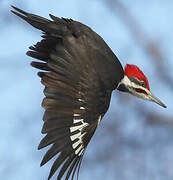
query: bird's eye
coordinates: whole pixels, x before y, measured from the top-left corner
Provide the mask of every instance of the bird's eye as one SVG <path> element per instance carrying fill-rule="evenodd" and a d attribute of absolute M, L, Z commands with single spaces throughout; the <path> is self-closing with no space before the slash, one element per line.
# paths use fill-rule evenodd
<path fill-rule="evenodd" d="M 142 87 L 146 87 L 146 86 L 145 82 L 142 82 L 141 85 Z"/>
<path fill-rule="evenodd" d="M 139 88 L 135 88 L 136 92 L 144 94 L 148 95 L 146 94 L 148 93 L 144 90 Z"/>

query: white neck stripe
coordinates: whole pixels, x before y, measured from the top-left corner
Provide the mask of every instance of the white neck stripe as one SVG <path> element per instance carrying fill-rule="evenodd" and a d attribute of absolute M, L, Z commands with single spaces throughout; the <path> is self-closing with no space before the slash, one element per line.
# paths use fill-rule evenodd
<path fill-rule="evenodd" d="M 123 84 L 127 87 L 139 88 L 145 90 L 146 92 L 146 88 L 142 87 L 143 86 L 138 85 L 131 81 L 130 80 L 128 77 L 129 76 L 124 75 L 124 77 L 119 83 L 117 88 L 122 84 Z"/>

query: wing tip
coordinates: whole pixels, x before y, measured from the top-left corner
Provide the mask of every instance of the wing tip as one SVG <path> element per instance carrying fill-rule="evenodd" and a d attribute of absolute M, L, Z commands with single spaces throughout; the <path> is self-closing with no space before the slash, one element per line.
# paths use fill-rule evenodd
<path fill-rule="evenodd" d="M 14 9 L 10 10 L 13 14 L 14 14 L 23 19 L 27 21 L 27 19 L 28 13 L 12 5 L 10 6 Z"/>
<path fill-rule="evenodd" d="M 43 141 L 41 141 L 37 148 L 39 150 L 45 147 L 45 145 L 44 147 L 42 142 Z"/>
<path fill-rule="evenodd" d="M 28 15 L 28 13 L 12 5 L 11 6 L 12 8 L 22 14 L 27 15 Z"/>
<path fill-rule="evenodd" d="M 43 160 L 45 159 L 43 159 L 40 164 L 40 168 L 41 167 L 45 164 L 47 163 Z"/>

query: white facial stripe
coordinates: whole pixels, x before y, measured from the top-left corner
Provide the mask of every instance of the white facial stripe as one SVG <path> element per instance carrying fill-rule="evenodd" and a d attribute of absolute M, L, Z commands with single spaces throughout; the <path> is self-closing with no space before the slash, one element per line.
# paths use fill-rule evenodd
<path fill-rule="evenodd" d="M 148 89 L 134 83 L 135 82 L 130 81 L 130 79 L 125 75 L 123 79 L 122 79 L 118 85 L 119 86 L 121 84 L 125 84 L 127 86 L 132 87 L 136 89 L 141 89 L 145 91 L 149 94 L 150 91 Z"/>
<path fill-rule="evenodd" d="M 127 86 L 131 86 L 132 83 L 129 78 L 125 75 L 123 79 L 119 82 L 118 86 L 121 84 L 125 84 Z"/>
<path fill-rule="evenodd" d="M 79 119 L 80 114 L 79 116 L 79 114 L 74 114 L 73 123 L 74 126 L 70 127 L 70 131 L 71 133 L 77 130 L 81 131 L 76 134 L 70 136 L 71 140 L 73 141 L 77 139 L 78 139 L 77 142 L 73 143 L 72 146 L 74 150 L 77 146 L 80 146 L 75 150 L 75 154 L 78 154 L 80 156 L 84 150 L 83 145 L 82 137 L 86 134 L 86 132 L 82 132 L 82 131 L 85 127 L 89 125 L 88 123 L 84 122 L 84 119 Z M 81 124 L 79 125 L 75 125 L 80 122 Z M 82 144 L 81 145 L 81 146 L 78 145 Z M 78 117 L 77 119 L 75 118 Z"/>
<path fill-rule="evenodd" d="M 140 86 L 136 85 L 134 82 L 130 81 L 130 79 L 125 75 L 123 79 L 121 80 L 119 84 L 123 84 L 127 86 L 137 88 L 142 86 Z"/>
<path fill-rule="evenodd" d="M 131 83 L 133 88 L 137 89 L 141 89 L 145 90 L 146 88 L 143 87 L 134 83 L 133 81 L 132 83 Z"/>

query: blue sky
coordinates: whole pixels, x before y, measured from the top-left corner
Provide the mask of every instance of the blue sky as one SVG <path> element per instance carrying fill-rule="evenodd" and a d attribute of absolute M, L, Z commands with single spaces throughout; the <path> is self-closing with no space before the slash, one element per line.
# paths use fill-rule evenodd
<path fill-rule="evenodd" d="M 121 20 L 116 12 L 112 12 L 105 2 L 97 0 L 87 1 L 78 0 L 72 1 L 67 0 L 61 1 L 54 0 L 50 1 L 18 0 L 20 1 L 2 1 L 1 9 L 7 14 L 9 22 L 4 18 L 0 20 L 1 45 L 0 46 L 0 67 L 1 99 L 0 103 L 1 121 L 0 133 L 2 138 L 0 152 L 1 156 L 0 175 L 2 179 L 6 180 L 17 179 L 15 180 L 26 179 L 41 180 L 46 179 L 51 163 L 41 168 L 38 166 L 45 151 L 37 151 L 38 144 L 41 139 L 42 116 L 43 110 L 40 105 L 43 97 L 43 88 L 40 83 L 40 79 L 36 76 L 37 71 L 29 66 L 31 59 L 25 55 L 28 47 L 41 39 L 41 32 L 36 30 L 9 12 L 11 4 L 30 12 L 46 17 L 50 13 L 60 17 L 68 17 L 77 20 L 86 24 L 101 35 L 119 58 L 124 67 L 126 63 L 138 65 L 145 73 L 149 80 L 152 91 L 156 95 L 169 107 L 165 110 L 154 104 L 134 99 L 134 103 L 137 102 L 143 104 L 154 113 L 158 112 L 164 115 L 172 117 L 173 108 L 172 103 L 173 94 L 170 88 L 155 75 L 157 70 L 152 66 L 151 59 L 136 42 L 129 32 L 127 27 Z M 102 179 L 107 171 L 106 179 L 111 179 L 120 178 L 123 180 L 138 179 L 138 161 L 134 162 L 134 168 L 129 165 L 133 160 L 134 156 L 141 157 L 137 159 L 145 164 L 146 176 L 139 179 L 144 180 L 151 180 L 149 179 L 165 180 L 164 174 L 168 180 L 173 178 L 173 171 L 172 167 L 173 159 L 172 153 L 173 149 L 173 143 L 169 141 L 172 136 L 171 129 L 164 130 L 159 127 L 149 127 L 146 132 L 142 126 L 146 125 L 142 119 L 138 120 L 137 114 L 133 108 L 133 103 L 126 105 L 120 111 L 127 119 L 122 122 L 119 132 L 123 139 L 129 140 L 141 141 L 141 139 L 150 138 L 149 135 L 154 137 L 149 140 L 144 141 L 141 150 L 135 150 L 126 144 L 121 143 L 122 151 L 116 155 L 117 163 L 109 161 L 105 166 L 98 164 L 93 168 L 82 168 L 81 179 L 85 180 L 90 179 Z M 173 25 L 172 21 L 173 15 L 173 1 L 169 0 L 137 1 L 123 0 L 128 9 L 138 21 L 142 27 L 159 45 L 164 52 L 165 56 L 165 67 L 173 77 L 172 65 L 173 50 L 172 52 L 173 38 L 172 33 Z M 91 158 L 90 162 L 86 161 L 87 167 L 93 166 L 87 164 L 92 162 L 97 151 L 101 149 L 102 144 L 98 145 L 97 150 L 93 149 L 94 145 L 103 134 L 101 130 L 108 121 L 108 119 L 116 120 L 115 115 L 115 111 L 119 102 L 116 98 L 120 94 L 115 92 L 111 102 L 110 109 L 106 116 L 104 121 L 90 145 L 86 154 L 86 158 Z M 157 139 L 158 144 L 151 148 L 147 146 L 147 143 L 156 142 Z M 120 173 L 123 166 L 127 169 L 121 176 Z M 140 158 L 145 154 L 146 158 Z M 112 141 L 116 141 L 114 136 Z M 122 155 L 121 159 L 118 155 Z M 105 138 L 110 138 L 105 135 Z"/>

